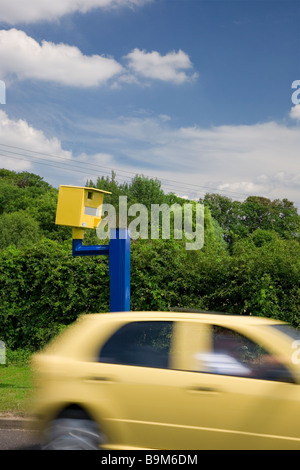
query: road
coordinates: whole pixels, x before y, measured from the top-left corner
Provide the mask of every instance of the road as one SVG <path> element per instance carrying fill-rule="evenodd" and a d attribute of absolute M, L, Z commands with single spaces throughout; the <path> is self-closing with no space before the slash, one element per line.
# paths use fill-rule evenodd
<path fill-rule="evenodd" d="M 14 450 L 31 449 L 36 448 L 38 442 L 36 434 L 34 431 L 31 431 L 19 429 L 0 429 L 0 450 Z"/>
<path fill-rule="evenodd" d="M 37 432 L 34 431 L 34 428 L 30 422 L 25 419 L 15 417 L 11 416 L 0 415 L 0 450 L 18 450 L 30 448 L 38 448 L 38 437 Z"/>

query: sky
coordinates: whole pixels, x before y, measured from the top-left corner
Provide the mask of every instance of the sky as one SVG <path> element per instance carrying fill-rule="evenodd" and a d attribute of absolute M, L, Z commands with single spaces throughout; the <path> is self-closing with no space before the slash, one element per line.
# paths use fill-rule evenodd
<path fill-rule="evenodd" d="M 25 0 L 0 0 L 0 168 L 33 172 L 55 187 L 66 184 L 82 186 L 89 180 L 96 181 L 99 176 L 110 176 L 113 169 L 119 182 L 129 182 L 137 174 L 159 179 L 165 192 L 196 200 L 208 193 L 216 193 L 241 201 L 251 195 L 267 197 L 272 200 L 288 198 L 300 209 L 300 0 Z"/>

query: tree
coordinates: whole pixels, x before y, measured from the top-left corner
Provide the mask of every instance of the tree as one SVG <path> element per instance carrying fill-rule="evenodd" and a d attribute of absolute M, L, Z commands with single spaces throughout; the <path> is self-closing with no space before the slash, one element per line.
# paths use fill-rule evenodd
<path fill-rule="evenodd" d="M 58 195 L 58 191 L 54 188 L 50 188 L 45 192 L 39 195 L 34 199 L 28 202 L 27 210 L 38 223 L 40 228 L 41 234 L 45 237 L 62 241 L 71 239 L 71 228 L 69 227 L 58 225 L 55 224 L 56 212 Z"/>
<path fill-rule="evenodd" d="M 128 188 L 128 197 L 130 203 L 137 203 L 145 205 L 149 209 L 151 206 L 151 204 L 162 204 L 164 201 L 164 193 L 161 187 L 161 183 L 159 180 L 145 177 L 142 175 L 136 175 L 132 180 Z"/>
<path fill-rule="evenodd" d="M 244 237 L 248 235 L 249 231 L 244 222 L 242 203 L 236 201 L 232 201 L 232 199 L 218 194 L 211 194 L 207 193 L 201 202 L 210 209 L 212 217 L 215 219 L 223 230 L 225 240 L 230 246 L 236 238 Z"/>
<path fill-rule="evenodd" d="M 48 188 L 51 186 L 43 180 L 43 178 L 36 174 L 24 171 L 22 172 L 17 172 L 4 169 L 0 169 L 0 180 L 4 180 L 11 184 L 15 185 L 21 188 L 30 187 L 34 186 L 35 187 Z"/>
<path fill-rule="evenodd" d="M 38 241 L 41 237 L 39 225 L 37 221 L 29 214 L 25 211 L 19 211 L 17 212 L 8 213 L 0 215 L 0 245 L 2 249 L 15 244 L 16 247 L 25 247 L 30 246 Z"/>
<path fill-rule="evenodd" d="M 288 239 L 299 239 L 300 235 L 300 217 L 293 203 L 285 199 L 281 200 L 277 199 L 273 201 L 264 197 L 250 196 L 243 202 L 234 201 L 227 197 L 216 194 L 206 194 L 202 202 L 210 208 L 213 218 L 216 219 L 224 231 L 225 240 L 231 245 L 237 240 L 248 236 L 258 230 L 272 230 L 277 233 L 283 238 Z"/>
<path fill-rule="evenodd" d="M 273 230 L 284 238 L 297 238 L 300 234 L 300 218 L 294 205 L 294 204 L 286 199 L 282 200 L 277 199 L 273 201 L 267 198 L 257 197 L 250 196 L 246 199 L 242 205 L 242 209 L 245 225 L 249 228 L 249 233 L 253 233 L 256 229 L 269 230 Z"/>

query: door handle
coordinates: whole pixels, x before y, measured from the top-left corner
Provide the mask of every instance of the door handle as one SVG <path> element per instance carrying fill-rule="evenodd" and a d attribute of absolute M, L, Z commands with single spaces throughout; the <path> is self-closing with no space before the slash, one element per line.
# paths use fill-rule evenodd
<path fill-rule="evenodd" d="M 113 378 L 102 376 L 92 376 L 84 379 L 85 382 L 95 382 L 112 383 L 116 381 L 112 379 Z"/>
<path fill-rule="evenodd" d="M 213 393 L 215 394 L 220 393 L 220 390 L 217 389 L 209 386 L 193 386 L 188 388 L 188 391 L 196 393 Z"/>

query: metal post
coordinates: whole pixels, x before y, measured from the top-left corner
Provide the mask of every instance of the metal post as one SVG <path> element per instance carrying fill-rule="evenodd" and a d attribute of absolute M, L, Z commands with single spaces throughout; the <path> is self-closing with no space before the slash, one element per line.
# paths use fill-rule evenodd
<path fill-rule="evenodd" d="M 129 230 L 127 229 L 116 228 L 111 230 L 110 237 L 110 241 L 109 245 L 91 245 L 83 246 L 83 239 L 73 239 L 73 256 L 86 256 L 109 255 L 110 292 L 110 311 L 115 312 L 130 311 L 130 237 Z"/>
<path fill-rule="evenodd" d="M 83 240 L 81 239 L 73 239 L 72 244 L 72 248 L 73 256 L 88 256 L 105 255 L 109 255 L 109 246 L 107 245 L 86 245 L 88 246 L 83 245 Z"/>
<path fill-rule="evenodd" d="M 109 248 L 109 264 L 110 286 L 110 311 L 115 312 L 130 311 L 130 237 L 129 230 L 124 228 L 111 229 L 111 234 Z"/>

